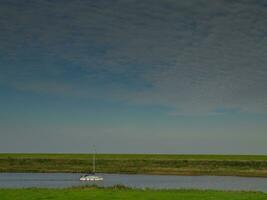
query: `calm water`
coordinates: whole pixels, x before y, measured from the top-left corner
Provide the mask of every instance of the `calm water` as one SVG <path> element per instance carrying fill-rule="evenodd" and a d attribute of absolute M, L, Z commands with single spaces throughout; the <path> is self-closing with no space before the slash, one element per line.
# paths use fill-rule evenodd
<path fill-rule="evenodd" d="M 150 188 L 160 188 L 164 189 L 181 188 L 209 189 L 230 190 L 250 190 L 267 192 L 267 178 L 256 178 L 234 177 L 206 176 L 180 176 L 146 175 L 131 175 L 103 174 L 99 174 L 104 177 L 104 181 L 98 182 L 96 183 L 100 186 L 110 186 L 118 184 L 122 184 L 130 187 L 143 188 L 149 187 Z M 0 188 L 25 188 L 29 187 L 50 188 L 57 188 L 77 186 L 93 184 L 94 183 L 82 182 L 78 180 L 81 174 L 63 173 L 0 173 Z"/>

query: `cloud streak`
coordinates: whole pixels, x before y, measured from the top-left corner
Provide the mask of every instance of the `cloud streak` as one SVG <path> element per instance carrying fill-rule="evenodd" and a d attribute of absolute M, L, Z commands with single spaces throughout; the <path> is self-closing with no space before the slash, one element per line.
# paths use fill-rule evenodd
<path fill-rule="evenodd" d="M 86 97 L 107 98 L 132 104 L 142 104 L 166 106 L 172 109 L 172 113 L 183 114 L 200 114 L 215 113 L 220 109 L 252 112 L 267 113 L 267 20 L 266 5 L 259 1 L 230 1 L 226 0 L 212 1 L 207 0 L 180 2 L 171 0 L 141 1 L 72 1 L 60 1 L 54 2 L 42 0 L 37 2 L 17 3 L 17 1 L 2 1 L 0 26 L 4 29 L 0 34 L 1 45 L 0 49 L 2 63 L 1 68 L 0 83 L 15 85 L 19 89 L 50 93 L 69 93 Z"/>

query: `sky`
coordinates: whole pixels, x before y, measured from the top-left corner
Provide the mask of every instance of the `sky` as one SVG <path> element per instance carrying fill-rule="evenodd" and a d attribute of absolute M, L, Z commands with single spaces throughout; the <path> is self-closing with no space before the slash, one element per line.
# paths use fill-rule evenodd
<path fill-rule="evenodd" d="M 0 0 L 0 152 L 11 152 L 84 153 L 91 152 L 94 144 L 99 153 L 157 153 L 180 154 L 267 154 L 267 0 L 190 0 L 186 1 L 166 0 L 56 0 Z"/>

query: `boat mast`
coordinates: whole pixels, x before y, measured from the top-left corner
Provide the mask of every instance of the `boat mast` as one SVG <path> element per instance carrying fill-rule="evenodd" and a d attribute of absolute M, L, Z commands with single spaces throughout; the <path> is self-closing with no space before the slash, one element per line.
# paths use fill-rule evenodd
<path fill-rule="evenodd" d="M 93 159 L 93 174 L 95 174 L 95 148 L 94 146 Z"/>

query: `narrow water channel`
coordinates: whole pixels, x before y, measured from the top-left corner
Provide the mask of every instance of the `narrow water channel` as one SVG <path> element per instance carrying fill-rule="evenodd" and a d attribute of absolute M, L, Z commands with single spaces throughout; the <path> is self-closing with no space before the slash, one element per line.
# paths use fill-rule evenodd
<path fill-rule="evenodd" d="M 93 182 L 82 182 L 78 180 L 81 174 L 65 173 L 0 173 L 0 188 L 27 188 L 31 187 L 44 188 L 61 188 L 94 184 L 101 186 L 112 186 L 117 184 L 121 184 L 126 186 L 138 188 L 172 189 L 180 188 L 187 189 L 192 189 L 190 188 L 199 189 L 237 190 L 250 191 L 258 191 L 267 192 L 267 178 L 236 177 L 222 176 L 178 176 L 156 175 L 137 175 L 115 174 L 100 174 L 104 179 L 104 181 L 92 183 Z"/>

